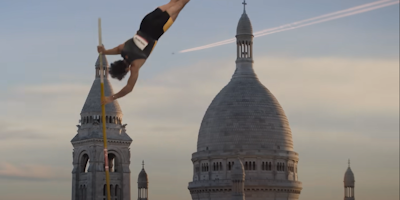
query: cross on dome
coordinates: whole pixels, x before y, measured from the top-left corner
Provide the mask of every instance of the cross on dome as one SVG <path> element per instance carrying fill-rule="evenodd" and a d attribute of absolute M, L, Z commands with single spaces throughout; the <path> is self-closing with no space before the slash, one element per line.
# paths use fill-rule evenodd
<path fill-rule="evenodd" d="M 244 5 L 244 12 L 247 10 L 245 9 L 247 4 L 246 1 L 247 0 L 244 0 L 242 4 Z"/>

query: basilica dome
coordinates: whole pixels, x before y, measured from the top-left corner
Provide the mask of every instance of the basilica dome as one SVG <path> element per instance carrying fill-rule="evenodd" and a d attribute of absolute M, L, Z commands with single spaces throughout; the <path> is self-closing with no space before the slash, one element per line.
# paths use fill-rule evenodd
<path fill-rule="evenodd" d="M 197 151 L 208 150 L 218 150 L 231 151 L 235 149 L 245 150 L 256 149 L 278 149 L 292 151 L 293 147 L 292 136 L 287 117 L 279 103 L 272 93 L 255 77 L 248 77 L 234 76 L 231 80 L 219 93 L 213 100 L 206 112 L 202 121 L 198 137 L 198 142 Z"/>

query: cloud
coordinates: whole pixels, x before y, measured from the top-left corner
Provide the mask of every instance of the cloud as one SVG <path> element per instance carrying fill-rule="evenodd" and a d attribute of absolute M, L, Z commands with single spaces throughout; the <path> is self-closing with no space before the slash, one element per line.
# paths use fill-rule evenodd
<path fill-rule="evenodd" d="M 72 93 L 75 95 L 81 95 L 86 93 L 87 95 L 88 91 L 88 87 L 89 89 L 91 87 L 87 85 L 74 84 L 72 83 L 70 84 L 51 84 L 35 85 L 21 86 L 14 89 L 14 92 L 18 94 L 25 94 L 42 96 L 43 95 L 50 95 L 55 96 L 57 97 L 61 95 L 64 96 L 68 95 Z"/>
<path fill-rule="evenodd" d="M 0 165 L 0 177 L 3 181 L 3 179 L 9 180 L 36 181 L 57 181 L 69 179 L 71 178 L 66 174 L 62 174 L 58 173 L 59 170 L 53 167 L 49 166 L 40 165 L 34 164 L 25 164 L 17 166 L 13 164 L 6 162 L 1 162 Z"/>
<path fill-rule="evenodd" d="M 20 130 L 14 130 L 6 131 L 0 130 L 1 131 L 0 140 L 20 139 L 47 139 L 50 137 L 44 135 L 28 131 Z"/>
<path fill-rule="evenodd" d="M 35 139 L 33 140 L 49 139 L 50 137 L 37 132 L 37 131 L 27 129 L 22 127 L 23 128 L 20 127 L 16 124 L 9 123 L 5 123 L 0 121 L 0 140 L 4 141 L 5 140 L 10 140 L 14 139 L 23 140 L 28 140 Z"/>
<path fill-rule="evenodd" d="M 398 60 L 357 59 L 337 58 L 291 58 L 280 56 L 271 56 L 256 59 L 254 67 L 261 82 L 275 95 L 289 117 L 289 122 L 298 123 L 307 123 L 307 120 L 295 120 L 305 116 L 311 121 L 318 120 L 322 123 L 317 127 L 324 129 L 323 124 L 333 127 L 346 120 L 347 124 L 358 121 L 363 116 L 370 116 L 390 118 L 398 116 L 399 103 L 399 77 Z M 188 66 L 179 66 L 163 73 L 154 75 L 151 79 L 139 79 L 137 85 L 132 93 L 123 98 L 118 100 L 124 113 L 124 122 L 133 125 L 135 130 L 152 131 L 155 126 L 162 127 L 180 127 L 184 125 L 197 131 L 202 118 L 211 101 L 230 80 L 235 68 L 234 62 L 225 60 L 219 60 L 210 65 L 210 61 L 204 61 Z M 82 107 L 92 84 L 60 83 L 39 85 L 21 86 L 11 89 L 11 93 L 6 95 L 10 99 L 3 99 L 3 105 L 9 106 L 0 106 L 0 110 L 10 115 L 0 117 L 1 121 L 23 121 L 22 125 L 17 125 L 30 130 L 37 130 L 47 132 L 51 131 L 63 138 L 73 137 Z M 118 92 L 125 83 L 112 80 L 114 91 Z M 354 125 L 336 126 L 344 128 Z M 332 121 L 331 125 L 327 124 L 328 120 Z M 376 119 L 369 117 L 370 122 Z M 313 116 L 323 116 L 316 119 Z"/>

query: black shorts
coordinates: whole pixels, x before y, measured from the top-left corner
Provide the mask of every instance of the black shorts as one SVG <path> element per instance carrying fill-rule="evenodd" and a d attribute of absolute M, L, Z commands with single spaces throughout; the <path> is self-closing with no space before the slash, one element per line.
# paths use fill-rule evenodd
<path fill-rule="evenodd" d="M 151 37 L 155 40 L 159 40 L 159 39 L 170 27 L 173 23 L 173 21 L 168 12 L 164 11 L 162 11 L 159 7 L 152 12 L 146 15 L 142 21 L 139 30 L 147 35 Z"/>

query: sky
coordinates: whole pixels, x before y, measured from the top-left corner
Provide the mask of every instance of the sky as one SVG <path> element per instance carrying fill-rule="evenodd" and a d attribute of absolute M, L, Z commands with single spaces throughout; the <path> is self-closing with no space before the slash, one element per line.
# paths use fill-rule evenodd
<path fill-rule="evenodd" d="M 275 95 L 288 117 L 293 136 L 294 149 L 299 155 L 299 179 L 304 185 L 299 199 L 318 200 L 343 199 L 343 178 L 349 158 L 356 181 L 356 198 L 367 200 L 383 199 L 388 200 L 399 200 L 399 4 L 314 25 L 254 38 L 254 68 L 261 82 Z M 168 0 L 137 1 L 119 0 L 56 1 L 46 0 L 3 0 L 0 4 L 0 65 L 3 69 L 0 75 L 1 92 L 0 107 L 0 199 L 15 200 L 30 200 L 71 199 L 72 146 L 70 140 L 75 136 L 80 113 L 94 78 L 98 40 L 97 19 L 101 16 L 103 41 L 106 48 L 112 48 L 133 36 L 143 16 Z M 187 200 L 190 196 L 187 187 L 192 178 L 191 154 L 196 151 L 197 137 L 201 121 L 211 101 L 229 81 L 235 69 L 236 48 L 234 43 L 193 52 L 177 53 L 184 50 L 233 38 L 243 7 L 240 0 L 192 0 L 181 13 L 175 23 L 161 39 L 147 63 L 141 70 L 138 82 L 133 92 L 118 101 L 122 108 L 128 133 L 133 139 L 131 146 L 131 183 L 132 199 L 136 196 L 136 181 L 143 159 L 149 178 L 149 198 Z M 247 11 L 255 32 L 373 2 L 372 0 L 314 0 L 292 1 L 248 0 Z M 114 91 L 119 91 L 126 82 L 111 79 Z M 120 56 L 107 56 L 108 62 L 118 60 Z"/>

